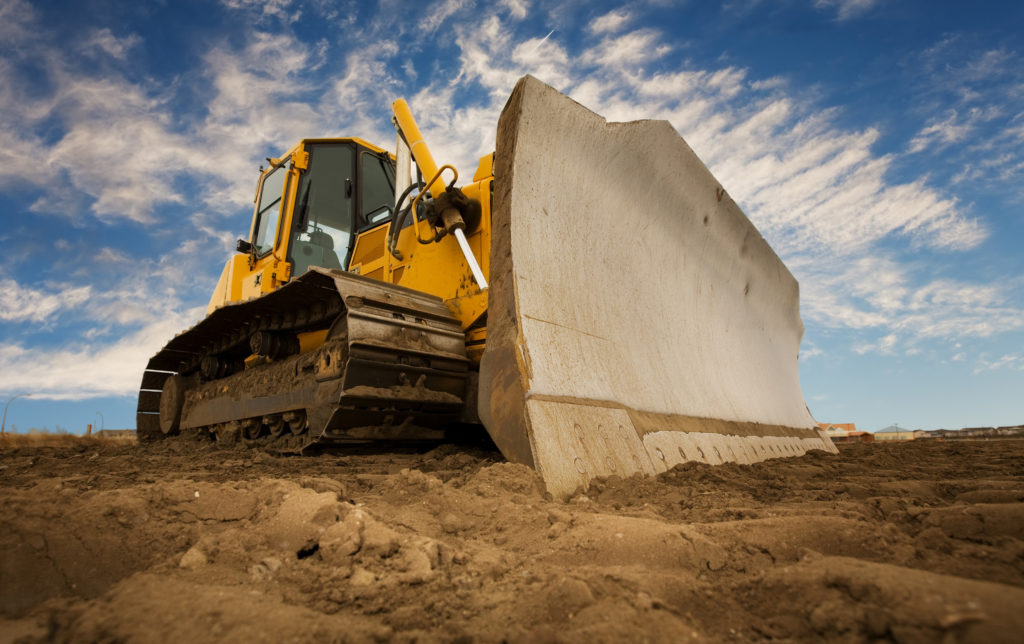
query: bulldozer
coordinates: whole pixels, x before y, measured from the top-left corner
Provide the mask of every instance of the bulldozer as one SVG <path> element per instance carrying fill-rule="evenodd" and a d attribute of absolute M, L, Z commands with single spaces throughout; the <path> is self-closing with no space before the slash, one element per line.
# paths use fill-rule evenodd
<path fill-rule="evenodd" d="M 657 474 L 683 462 L 750 463 L 836 448 L 816 424 L 804 401 L 796 368 L 802 333 L 797 282 L 747 217 L 667 121 L 610 122 L 528 75 L 518 81 L 500 116 L 494 152 L 483 156 L 467 182 L 452 165 L 437 165 L 404 99 L 394 101 L 395 153 L 358 138 L 304 139 L 260 170 L 251 228 L 223 269 L 204 319 L 174 338 L 150 360 L 142 376 L 136 425 L 140 442 L 184 434 L 233 443 L 244 441 L 300 452 L 315 446 L 448 440 L 481 424 L 507 460 L 536 468 L 552 496 L 564 499 L 597 477 Z"/>

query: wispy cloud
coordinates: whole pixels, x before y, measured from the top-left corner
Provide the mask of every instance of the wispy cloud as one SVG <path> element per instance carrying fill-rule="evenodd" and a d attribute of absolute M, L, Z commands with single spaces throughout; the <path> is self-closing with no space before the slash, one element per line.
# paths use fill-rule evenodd
<path fill-rule="evenodd" d="M 906 61 L 918 101 L 914 109 L 923 116 L 924 125 L 908 144 L 909 153 L 942 151 L 932 160 L 933 171 L 945 171 L 953 183 L 981 192 L 1006 194 L 1016 200 L 1024 199 L 1024 115 L 1020 107 L 1024 92 L 1024 57 L 1018 52 L 1002 47 L 992 47 L 990 42 L 977 42 L 962 34 L 945 38 Z"/>
<path fill-rule="evenodd" d="M 998 334 L 1024 330 L 1024 311 L 1020 298 L 1023 285 L 1019 280 L 998 285 L 973 283 L 949 279 L 938 279 L 915 273 L 913 268 L 877 253 L 844 263 L 836 270 L 825 266 L 797 265 L 796 272 L 806 274 L 801 283 L 804 317 L 827 327 L 863 330 L 874 336 L 872 340 L 859 342 L 855 350 L 861 354 L 870 352 L 891 353 L 899 346 L 909 349 L 932 340 L 954 341 L 966 338 L 989 338 Z"/>
<path fill-rule="evenodd" d="M 133 83 L 115 74 L 101 77 L 80 73 L 75 61 L 47 53 L 44 39 L 34 43 L 54 91 L 47 95 L 25 95 L 20 91 L 29 81 L 12 66 L 0 66 L 0 110 L 5 114 L 5 125 L 0 127 L 0 158 L 11 163 L 0 163 L 0 185 L 46 189 L 33 207 L 35 212 L 73 217 L 84 209 L 103 220 L 127 219 L 142 223 L 154 223 L 154 207 L 162 203 L 181 203 L 182 197 L 173 184 L 175 176 L 190 166 L 190 159 L 197 156 L 186 140 L 172 129 L 173 121 L 158 89 Z M 54 143 L 43 138 L 55 130 L 61 134 Z M 27 158 L 37 159 L 36 163 L 24 163 Z"/>
<path fill-rule="evenodd" d="M 141 38 L 135 34 L 131 34 L 127 36 L 119 38 L 114 35 L 109 28 L 104 28 L 93 31 L 91 36 L 86 40 L 85 45 L 86 50 L 97 49 L 118 60 L 125 60 L 128 56 L 129 52 L 141 42 Z"/>
<path fill-rule="evenodd" d="M 295 7 L 298 3 L 291 0 L 221 0 L 222 5 L 230 9 L 247 11 L 257 15 L 261 18 L 276 18 L 287 24 L 298 20 L 301 16 L 301 10 Z"/>
<path fill-rule="evenodd" d="M 879 4 L 879 0 L 815 0 L 814 5 L 820 9 L 836 9 L 838 20 L 846 20 L 864 14 L 873 7 Z"/>
<path fill-rule="evenodd" d="M 1004 369 L 1015 370 L 1024 370 L 1024 355 L 1014 354 L 1004 354 L 998 358 L 992 359 L 981 357 L 977 361 L 974 373 L 977 374 L 987 371 L 992 371 Z"/>
<path fill-rule="evenodd" d="M 107 345 L 100 343 L 83 343 L 59 349 L 42 352 L 17 345 L 0 344 L 0 391 L 32 391 L 34 399 L 77 400 L 95 397 L 132 395 L 137 391 L 145 363 L 140 357 L 153 355 L 174 334 L 181 331 L 184 325 L 201 311 L 188 311 L 160 321 Z"/>
<path fill-rule="evenodd" d="M 13 45 L 27 40 L 31 37 L 33 30 L 32 25 L 35 19 L 34 12 L 30 3 L 25 0 L 3 0 L 0 4 L 0 42 L 9 43 Z"/>
<path fill-rule="evenodd" d="M 586 65 L 594 65 L 606 69 L 642 67 L 655 61 L 671 51 L 671 46 L 662 42 L 658 32 L 651 29 L 642 29 L 603 39 L 597 47 L 583 51 L 580 56 L 580 62 Z"/>
<path fill-rule="evenodd" d="M 516 19 L 522 19 L 526 17 L 529 7 L 529 3 L 525 0 L 501 0 L 501 4 L 509 11 L 510 16 Z"/>
<path fill-rule="evenodd" d="M 68 279 L 94 280 L 97 270 L 105 270 L 115 277 L 104 281 L 104 288 L 45 283 L 30 287 L 9 278 L 0 280 L 0 323 L 21 324 L 21 334 L 0 340 L 0 392 L 28 389 L 37 399 L 79 399 L 97 396 L 134 394 L 147 360 L 176 334 L 201 320 L 213 280 L 196 278 L 201 290 L 182 280 L 182 267 L 197 265 L 215 265 L 227 252 L 225 235 L 204 225 L 204 216 L 194 215 L 189 222 L 196 228 L 172 251 L 157 259 L 130 257 L 125 251 L 107 247 L 96 249 L 81 241 L 63 242 L 65 256 L 87 258 L 92 269 L 80 276 L 69 270 Z M 46 347 L 34 346 L 31 340 L 40 334 L 47 338 Z M 81 334 L 67 332 L 85 327 Z M 24 323 L 33 323 L 32 329 L 25 330 Z"/>
<path fill-rule="evenodd" d="M 633 19 L 632 14 L 627 10 L 613 10 L 594 19 L 586 29 L 593 34 L 606 34 L 613 33 L 618 31 Z"/>
<path fill-rule="evenodd" d="M 92 289 L 88 286 L 71 287 L 62 286 L 46 291 L 23 287 L 11 279 L 1 279 L 0 284 L 0 321 L 45 323 L 62 310 L 72 309 L 89 299 Z"/>
<path fill-rule="evenodd" d="M 909 148 L 910 153 L 920 152 L 930 147 L 941 149 L 951 144 L 965 141 L 976 129 L 979 123 L 989 122 L 1000 117 L 1001 110 L 997 107 L 992 107 L 985 109 L 978 107 L 971 107 L 966 114 L 961 115 L 957 110 L 950 110 L 944 119 L 933 119 L 910 141 Z"/>
<path fill-rule="evenodd" d="M 424 9 L 425 18 L 421 22 L 421 27 L 428 32 L 434 32 L 444 23 L 461 9 L 474 5 L 471 0 L 443 0 Z"/>

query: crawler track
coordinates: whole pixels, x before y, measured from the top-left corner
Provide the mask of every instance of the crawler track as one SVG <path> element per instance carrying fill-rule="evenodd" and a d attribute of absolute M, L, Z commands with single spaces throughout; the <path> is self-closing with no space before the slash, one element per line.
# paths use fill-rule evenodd
<path fill-rule="evenodd" d="M 295 450 L 322 443 L 439 439 L 463 417 L 470 371 L 463 332 L 439 298 L 339 271 L 314 269 L 272 293 L 254 300 L 224 306 L 174 339 L 149 361 L 140 388 L 137 420 L 139 441 L 156 441 L 173 434 L 209 436 L 225 441 L 245 440 Z M 327 329 L 326 342 L 312 351 L 238 368 L 250 354 L 250 339 L 255 333 L 293 334 Z"/>

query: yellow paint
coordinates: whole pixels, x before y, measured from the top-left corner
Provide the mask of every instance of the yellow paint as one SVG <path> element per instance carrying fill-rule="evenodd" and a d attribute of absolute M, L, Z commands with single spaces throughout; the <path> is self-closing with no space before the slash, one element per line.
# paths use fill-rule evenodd
<path fill-rule="evenodd" d="M 241 275 L 248 272 L 248 256 L 244 254 L 235 254 L 227 261 L 209 302 L 206 314 L 208 315 L 218 308 L 228 303 L 241 300 L 242 283 L 240 279 L 236 279 L 236 274 Z"/>
<path fill-rule="evenodd" d="M 248 369 L 258 365 L 265 364 L 271 362 L 268 358 L 254 354 L 252 354 L 244 360 L 245 368 Z"/>
<path fill-rule="evenodd" d="M 468 357 L 472 360 L 479 363 L 484 351 L 486 336 L 486 327 L 477 327 L 466 332 L 466 348 Z"/>
<path fill-rule="evenodd" d="M 367 275 L 379 269 L 384 270 L 386 263 L 386 237 L 389 224 L 384 224 L 357 236 L 349 266 L 349 271 L 363 275 Z"/>
<path fill-rule="evenodd" d="M 473 182 L 479 182 L 484 180 L 493 176 L 493 152 L 480 158 L 477 169 L 473 177 Z"/>
<path fill-rule="evenodd" d="M 407 102 L 403 99 L 397 99 L 392 105 L 395 119 L 409 146 L 412 156 L 424 177 L 432 178 L 428 188 L 431 195 L 435 198 L 439 197 L 444 191 L 445 186 L 439 179 L 440 172 L 434 159 L 413 117 Z"/>
<path fill-rule="evenodd" d="M 329 329 L 323 329 L 321 330 L 303 333 L 299 333 L 297 337 L 299 341 L 300 353 L 306 353 L 320 347 L 326 340 Z"/>

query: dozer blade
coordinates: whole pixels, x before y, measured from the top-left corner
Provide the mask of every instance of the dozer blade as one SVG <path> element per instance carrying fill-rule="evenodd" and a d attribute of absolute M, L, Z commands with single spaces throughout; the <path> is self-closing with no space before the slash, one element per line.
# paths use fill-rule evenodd
<path fill-rule="evenodd" d="M 501 115 L 496 144 L 487 347 L 481 364 L 479 413 L 505 457 L 537 468 L 553 496 L 565 498 L 597 476 L 655 474 L 685 461 L 749 463 L 816 450 L 838 451 L 819 429 L 803 401 L 796 362 L 803 328 L 799 315 L 797 282 L 749 220 L 667 121 L 611 123 L 530 76 L 520 79 Z"/>

